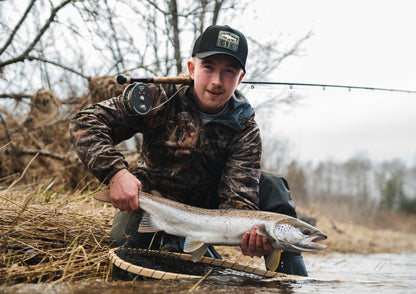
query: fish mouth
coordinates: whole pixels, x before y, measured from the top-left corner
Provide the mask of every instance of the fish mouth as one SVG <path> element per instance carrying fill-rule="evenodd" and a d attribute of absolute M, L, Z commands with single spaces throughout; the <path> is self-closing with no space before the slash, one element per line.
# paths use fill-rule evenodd
<path fill-rule="evenodd" d="M 316 242 L 318 242 L 327 239 L 327 235 L 326 235 L 323 233 L 318 233 L 320 234 L 313 235 L 311 236 L 305 240 L 308 245 L 309 248 L 313 250 L 321 250 L 326 248 L 327 246 Z"/>
<path fill-rule="evenodd" d="M 325 249 L 328 246 L 318 243 L 319 241 L 327 239 L 326 235 L 322 233 L 318 234 L 316 234 L 304 239 L 300 244 L 293 245 L 293 243 L 291 246 L 293 250 L 301 252 L 311 252 Z"/>
<path fill-rule="evenodd" d="M 310 242 L 319 242 L 319 241 L 327 239 L 327 235 L 323 233 L 321 233 L 313 235 L 309 238 L 308 238 Z"/>

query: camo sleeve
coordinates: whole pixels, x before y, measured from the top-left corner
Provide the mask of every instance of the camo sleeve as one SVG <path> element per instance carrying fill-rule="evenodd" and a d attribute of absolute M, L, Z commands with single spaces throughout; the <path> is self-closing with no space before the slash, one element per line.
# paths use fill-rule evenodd
<path fill-rule="evenodd" d="M 101 102 L 91 106 L 76 114 L 70 124 L 71 141 L 80 159 L 87 167 L 91 173 L 101 181 L 107 183 L 116 172 L 129 166 L 124 157 L 115 147 L 119 143 L 130 138 L 136 133 L 143 132 L 145 117 L 156 116 L 160 110 L 157 106 L 166 102 L 171 93 L 176 91 L 175 87 L 171 85 L 165 87 L 152 85 L 149 85 L 154 99 L 153 107 L 156 109 L 150 111 L 146 116 L 138 115 L 130 109 L 123 99 L 122 95 Z"/>
<path fill-rule="evenodd" d="M 71 139 L 76 152 L 81 160 L 87 167 L 93 175 L 101 181 L 107 182 L 116 172 L 128 166 L 122 154 L 116 150 L 115 145 L 133 136 L 138 130 L 134 128 L 130 118 L 126 115 L 126 111 L 122 102 L 122 95 L 99 103 L 91 106 L 76 114 L 70 124 L 70 129 Z"/>
<path fill-rule="evenodd" d="M 231 153 L 226 163 L 225 169 L 222 175 L 221 181 L 219 189 L 219 194 L 222 200 L 220 207 L 225 208 L 229 207 L 241 209 L 248 209 L 259 210 L 259 181 L 261 173 L 260 167 L 261 155 L 261 141 L 260 132 L 257 124 L 253 118 L 246 129 L 241 133 L 237 134 L 231 144 Z"/>

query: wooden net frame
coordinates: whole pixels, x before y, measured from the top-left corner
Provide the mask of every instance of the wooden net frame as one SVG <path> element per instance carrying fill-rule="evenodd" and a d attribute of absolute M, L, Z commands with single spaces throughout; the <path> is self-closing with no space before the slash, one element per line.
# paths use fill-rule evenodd
<path fill-rule="evenodd" d="M 115 266 L 131 273 L 146 277 L 163 280 L 174 279 L 201 279 L 203 276 L 195 275 L 183 274 L 147 268 L 142 266 L 136 265 L 124 260 L 115 253 L 120 248 L 114 248 L 109 251 L 109 258 L 111 263 Z M 217 259 L 209 257 L 204 257 L 197 262 L 226 269 L 230 269 L 271 279 L 283 281 L 289 281 L 298 280 L 303 277 L 293 276 L 267 270 L 222 259 Z M 192 261 L 191 255 L 182 253 L 172 252 L 163 252 L 163 256 L 168 258 L 173 257 L 179 258 L 186 261 Z M 155 254 L 161 254 L 161 252 L 153 250 L 145 250 L 148 252 Z"/>

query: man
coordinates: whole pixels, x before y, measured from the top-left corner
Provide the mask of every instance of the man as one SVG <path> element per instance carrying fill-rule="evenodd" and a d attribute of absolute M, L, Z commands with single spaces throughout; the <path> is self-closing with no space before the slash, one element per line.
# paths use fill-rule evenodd
<path fill-rule="evenodd" d="M 155 193 L 188 204 L 205 208 L 229 208 L 266 210 L 297 216 L 285 180 L 272 174 L 260 171 L 261 140 L 258 126 L 254 119 L 254 112 L 247 100 L 236 88 L 241 83 L 246 71 L 245 67 L 248 50 L 246 38 L 242 33 L 228 26 L 213 25 L 207 28 L 194 44 L 192 58 L 187 64 L 189 74 L 193 81 L 192 85 L 149 85 L 154 99 L 152 109 L 145 115 L 137 114 L 122 96 L 116 97 L 92 106 L 77 114 L 71 124 L 71 132 L 73 143 L 80 158 L 98 179 L 110 184 L 110 195 L 113 206 L 121 210 L 115 216 L 111 235 L 116 245 L 121 245 L 127 237 L 127 246 L 147 248 L 151 242 L 153 246 L 169 247 L 181 251 L 184 239 L 162 233 L 156 236 L 137 232 L 141 217 L 139 190 Z M 123 157 L 113 146 L 131 137 L 138 132 L 143 134 L 143 144 L 136 174 L 131 174 Z M 252 257 L 268 255 L 273 251 L 270 242 L 253 229 L 241 238 L 241 252 Z M 301 255 L 283 251 L 278 271 L 300 275 L 307 275 Z M 210 248 L 208 255 L 220 258 L 214 249 Z"/>

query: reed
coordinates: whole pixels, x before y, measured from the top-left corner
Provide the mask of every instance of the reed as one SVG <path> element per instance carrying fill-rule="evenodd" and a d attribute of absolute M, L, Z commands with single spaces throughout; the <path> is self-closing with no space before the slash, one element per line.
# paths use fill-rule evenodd
<path fill-rule="evenodd" d="M 50 184 L 46 187 L 35 184 L 31 186 L 9 186 L 0 190 L 0 285 L 6 286 L 22 283 L 62 283 L 83 281 L 87 282 L 104 281 L 111 281 L 111 267 L 108 256 L 110 245 L 109 233 L 115 209 L 110 205 L 95 201 L 92 196 L 96 191 L 85 187 L 77 192 L 63 192 L 62 186 Z M 335 218 L 317 210 L 300 210 L 300 213 L 316 213 L 317 222 L 316 226 L 328 234 L 328 240 L 323 241 L 329 248 L 318 253 L 304 253 L 307 254 L 325 254 L 335 252 L 361 254 L 389 252 L 391 253 L 416 252 L 416 234 L 368 224 L 356 224 Z M 243 256 L 237 247 L 216 247 L 223 258 L 256 267 L 264 267 L 262 259 Z M 392 217 L 403 222 L 413 222 L 412 215 L 402 215 L 380 214 L 381 223 Z"/>
<path fill-rule="evenodd" d="M 5 193 L 0 193 L 0 284 L 7 285 L 21 283 L 37 283 L 41 282 L 52 283 L 85 280 L 108 279 L 110 268 L 108 258 L 110 242 L 109 235 L 110 223 L 115 209 L 93 202 L 90 192 L 79 194 L 61 194 L 57 191 L 48 191 L 44 189 L 35 190 L 28 188 L 21 191 L 10 189 Z"/>

